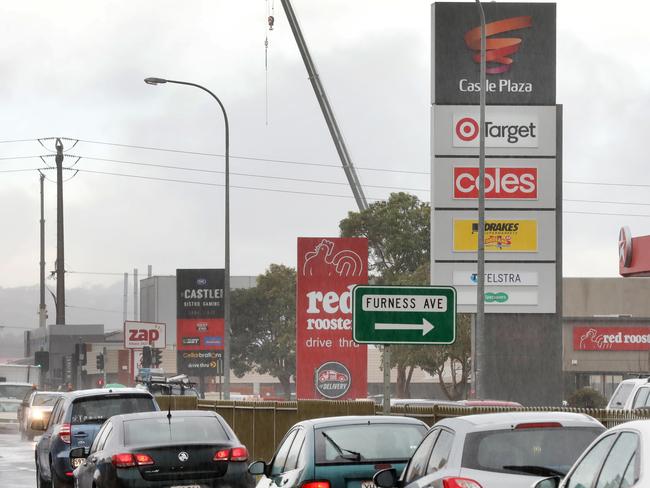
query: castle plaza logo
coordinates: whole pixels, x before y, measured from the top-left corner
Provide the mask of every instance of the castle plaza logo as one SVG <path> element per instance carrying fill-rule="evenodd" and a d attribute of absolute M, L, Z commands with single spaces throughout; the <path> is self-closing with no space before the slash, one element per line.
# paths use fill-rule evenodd
<path fill-rule="evenodd" d="M 489 38 L 492 36 L 512 31 L 530 28 L 532 25 L 532 16 L 519 16 L 488 23 L 485 27 L 486 33 L 486 74 L 500 74 L 508 72 L 511 68 L 513 64 L 513 60 L 512 56 L 520 49 L 522 43 L 522 39 L 517 37 L 505 37 Z M 476 63 L 480 63 L 481 55 L 481 27 L 479 26 L 472 29 L 465 34 L 464 39 L 467 47 L 473 51 L 472 59 Z"/>

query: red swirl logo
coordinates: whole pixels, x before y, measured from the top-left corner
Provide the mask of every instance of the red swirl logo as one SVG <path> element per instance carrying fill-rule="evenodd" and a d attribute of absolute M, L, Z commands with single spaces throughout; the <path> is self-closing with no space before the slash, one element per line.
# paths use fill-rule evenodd
<path fill-rule="evenodd" d="M 516 37 L 492 38 L 488 37 L 506 32 L 532 27 L 532 16 L 520 16 L 489 23 L 485 25 L 486 33 L 486 63 L 493 63 L 486 68 L 486 74 L 498 74 L 508 72 L 513 62 L 511 56 L 519 50 L 522 40 Z M 481 30 L 480 26 L 467 32 L 464 37 L 467 47 L 475 52 L 472 57 L 475 63 L 480 63 L 481 53 L 480 54 L 481 42 Z"/>

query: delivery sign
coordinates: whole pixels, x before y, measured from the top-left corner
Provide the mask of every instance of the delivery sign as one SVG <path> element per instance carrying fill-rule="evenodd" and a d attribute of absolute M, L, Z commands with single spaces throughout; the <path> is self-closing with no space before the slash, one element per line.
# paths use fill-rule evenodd
<path fill-rule="evenodd" d="M 298 238 L 296 320 L 296 390 L 298 399 L 339 399 L 367 397 L 367 346 L 358 344 L 352 340 L 352 320 L 351 289 L 358 284 L 367 284 L 368 243 L 366 238 Z"/>

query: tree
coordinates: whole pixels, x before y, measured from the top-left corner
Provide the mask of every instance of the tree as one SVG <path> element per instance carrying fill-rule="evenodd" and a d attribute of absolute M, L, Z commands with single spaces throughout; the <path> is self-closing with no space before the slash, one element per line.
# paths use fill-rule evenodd
<path fill-rule="evenodd" d="M 413 195 L 402 193 L 392 193 L 388 200 L 374 203 L 361 212 L 349 212 L 348 217 L 340 223 L 341 237 L 367 237 L 369 242 L 369 253 L 371 261 L 372 280 L 378 284 L 405 285 L 430 285 L 430 206 Z M 410 383 L 415 368 L 419 367 L 430 374 L 439 378 L 441 388 L 448 398 L 455 399 L 466 397 L 471 362 L 470 325 L 470 315 L 460 313 L 457 317 L 457 336 L 454 344 L 447 346 L 397 345 L 391 346 L 390 366 L 397 369 L 397 396 L 403 398 L 410 398 Z M 449 376 L 452 382 L 448 385 L 443 380 Z"/>
<path fill-rule="evenodd" d="M 254 288 L 234 290 L 231 295 L 232 336 L 231 365 L 236 376 L 240 377 L 250 370 L 263 374 L 270 374 L 280 381 L 286 398 L 290 399 L 291 387 L 291 377 L 295 375 L 295 298 L 296 276 L 295 269 L 277 264 L 271 264 L 268 270 L 257 278 L 257 284 Z"/>

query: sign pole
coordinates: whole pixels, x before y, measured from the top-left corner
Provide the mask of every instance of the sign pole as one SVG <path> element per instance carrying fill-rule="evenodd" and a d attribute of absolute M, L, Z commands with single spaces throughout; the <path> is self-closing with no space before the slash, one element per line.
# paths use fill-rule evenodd
<path fill-rule="evenodd" d="M 390 403 L 391 384 L 390 379 L 390 345 L 384 345 L 383 364 L 383 408 L 383 415 L 390 415 L 391 412 Z"/>

